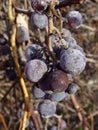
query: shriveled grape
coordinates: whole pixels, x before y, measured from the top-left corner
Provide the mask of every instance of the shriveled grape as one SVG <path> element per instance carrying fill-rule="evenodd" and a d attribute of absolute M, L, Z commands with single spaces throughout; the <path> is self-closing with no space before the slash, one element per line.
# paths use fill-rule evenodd
<path fill-rule="evenodd" d="M 38 57 L 38 50 L 41 49 L 41 46 L 36 44 L 31 44 L 33 45 L 28 46 L 25 51 L 25 55 L 28 60 L 30 60 Z"/>

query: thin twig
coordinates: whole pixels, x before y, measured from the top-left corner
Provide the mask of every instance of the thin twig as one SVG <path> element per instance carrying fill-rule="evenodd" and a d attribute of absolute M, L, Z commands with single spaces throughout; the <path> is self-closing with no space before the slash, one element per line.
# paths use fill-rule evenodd
<path fill-rule="evenodd" d="M 48 126 L 49 118 L 46 118 L 45 126 L 45 130 L 48 130 Z"/>
<path fill-rule="evenodd" d="M 0 119 L 3 125 L 5 130 L 8 130 L 8 128 L 4 118 L 2 114 L 0 112 Z"/>
<path fill-rule="evenodd" d="M 71 95 L 71 99 L 72 101 L 74 106 L 78 113 L 78 116 L 81 122 L 83 121 L 82 114 L 81 116 L 80 110 L 81 108 L 75 97 L 75 95 Z"/>
<path fill-rule="evenodd" d="M 81 27 L 88 30 L 95 32 L 97 30 L 87 25 L 83 24 L 82 23 Z"/>
<path fill-rule="evenodd" d="M 97 111 L 93 113 L 92 114 L 93 117 L 98 115 L 98 111 Z M 90 115 L 86 118 L 90 119 Z"/>
<path fill-rule="evenodd" d="M 84 130 L 89 130 L 89 126 L 87 120 L 85 116 L 85 112 L 84 111 L 81 107 L 79 103 L 77 101 L 74 94 L 72 96 L 71 94 L 71 99 L 76 110 L 78 114 L 78 116 L 84 128 Z"/>
<path fill-rule="evenodd" d="M 2 103 L 13 88 L 14 88 L 16 83 L 18 83 L 16 82 L 18 81 L 14 82 L 12 86 L 10 87 L 1 100 Z"/>
<path fill-rule="evenodd" d="M 90 112 L 89 116 L 90 115 L 91 126 L 91 130 L 94 130 L 94 117 L 91 111 Z"/>

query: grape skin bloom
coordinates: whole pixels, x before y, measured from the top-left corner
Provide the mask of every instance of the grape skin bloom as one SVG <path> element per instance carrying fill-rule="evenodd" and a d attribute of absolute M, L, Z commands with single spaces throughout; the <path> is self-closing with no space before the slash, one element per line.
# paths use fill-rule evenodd
<path fill-rule="evenodd" d="M 32 24 L 37 26 L 37 27 L 41 29 L 45 28 L 48 24 L 48 20 L 47 16 L 43 13 L 34 12 L 33 14 L 32 12 L 31 18 L 31 22 Z"/>
<path fill-rule="evenodd" d="M 65 16 L 66 21 L 70 27 L 75 28 L 76 28 L 76 29 L 80 27 L 83 22 L 82 17 L 82 15 L 77 11 L 71 11 L 67 13 L 66 18 Z"/>
<path fill-rule="evenodd" d="M 80 89 L 78 85 L 74 83 L 70 83 L 68 87 L 68 93 L 70 94 L 74 94 Z"/>
<path fill-rule="evenodd" d="M 41 49 L 41 46 L 36 44 L 31 44 L 33 45 L 28 46 L 25 51 L 25 55 L 28 61 L 29 60 L 36 58 L 37 54 L 38 54 L 38 50 Z"/>
<path fill-rule="evenodd" d="M 32 82 L 38 82 L 43 76 L 46 72 L 47 70 L 47 66 L 43 61 L 36 59 L 32 60 L 30 60 L 30 61 L 26 63 L 25 67 L 25 71 L 24 71 L 27 78 L 29 80 Z"/>
<path fill-rule="evenodd" d="M 42 117 L 47 118 L 51 117 L 55 114 L 56 110 L 56 106 L 55 102 L 51 102 L 53 101 L 46 99 L 44 100 L 39 104 L 38 109 Z"/>
<path fill-rule="evenodd" d="M 44 90 L 43 92 L 40 88 L 39 88 L 35 86 L 34 88 L 33 86 L 33 95 L 37 98 L 41 98 L 45 96 Z"/>
<path fill-rule="evenodd" d="M 51 100 L 58 102 L 62 100 L 66 97 L 64 90 L 63 92 L 53 93 L 52 93 L 50 97 L 51 97 Z"/>
<path fill-rule="evenodd" d="M 63 53 L 61 53 L 60 61 L 60 65 L 63 70 L 67 71 L 74 76 L 75 75 L 79 74 L 85 69 L 86 63 L 86 59 L 84 55 L 85 54 L 81 54 L 83 53 L 79 50 L 71 48 L 70 48 L 66 50 L 63 50 Z"/>

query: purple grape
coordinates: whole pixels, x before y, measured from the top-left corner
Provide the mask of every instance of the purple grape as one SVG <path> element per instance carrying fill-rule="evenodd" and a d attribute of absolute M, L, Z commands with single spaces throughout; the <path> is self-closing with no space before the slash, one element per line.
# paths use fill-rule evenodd
<path fill-rule="evenodd" d="M 81 25 L 83 21 L 82 19 L 82 15 L 77 11 L 71 11 L 69 12 L 68 12 L 65 18 L 66 18 L 66 21 L 70 27 L 75 28 L 79 28 Z"/>
<path fill-rule="evenodd" d="M 70 38 L 71 37 L 71 33 L 68 29 L 62 28 L 62 34 L 61 32 L 62 36 L 62 37 L 66 38 L 66 37 Z"/>
<path fill-rule="evenodd" d="M 60 55 L 61 48 L 63 48 L 63 46 L 60 42 L 57 36 L 56 35 L 52 35 L 51 37 L 52 47 L 56 57 L 57 58 L 59 59 Z"/>
<path fill-rule="evenodd" d="M 25 55 L 28 60 L 30 60 L 36 58 L 38 54 L 38 50 L 41 49 L 41 46 L 36 44 L 31 44 L 33 45 L 28 46 L 25 51 Z"/>
<path fill-rule="evenodd" d="M 63 50 L 63 52 L 61 52 L 60 63 L 61 68 L 64 70 L 69 72 L 70 74 L 75 75 L 79 74 L 85 69 L 86 63 L 86 59 L 83 53 L 79 50 L 71 48 L 70 48 L 66 50 Z"/>
<path fill-rule="evenodd" d="M 72 46 L 72 48 L 76 49 L 80 51 L 81 51 L 81 52 L 85 57 L 85 53 L 83 49 L 83 48 L 78 45 L 74 45 L 76 46 Z"/>
<path fill-rule="evenodd" d="M 67 89 L 68 85 L 68 79 L 66 73 L 62 72 L 64 71 L 58 70 L 54 70 L 56 71 L 51 72 L 48 78 L 50 85 L 52 91 L 55 92 L 62 92 L 62 91 Z"/>
<path fill-rule="evenodd" d="M 47 118 L 51 117 L 55 114 L 56 110 L 56 104 L 50 100 L 46 99 L 44 100 L 39 104 L 38 109 L 42 117 Z"/>
<path fill-rule="evenodd" d="M 42 78 L 39 82 L 39 87 L 44 91 L 49 91 L 50 90 L 54 92 L 61 92 L 66 90 L 68 86 L 68 79 L 66 73 L 60 70 L 56 70 L 54 71 L 50 73 L 49 73 Z"/>
<path fill-rule="evenodd" d="M 78 45 L 77 44 L 76 40 L 72 37 L 64 37 L 64 39 L 66 42 L 69 48 L 71 48 L 76 49 L 81 51 L 83 55 L 84 54 L 85 56 L 84 50 L 83 52 L 83 48 L 82 48 Z"/>
<path fill-rule="evenodd" d="M 72 37 L 66 37 L 63 39 L 67 42 L 69 47 L 73 47 L 77 45 L 77 44 L 76 40 Z"/>
<path fill-rule="evenodd" d="M 74 83 L 70 83 L 68 87 L 68 93 L 70 94 L 74 94 L 80 89 L 78 85 Z"/>
<path fill-rule="evenodd" d="M 48 20 L 47 16 L 43 13 L 34 12 L 36 13 L 32 13 L 31 18 L 31 23 L 35 25 L 39 28 L 41 29 L 45 28 L 48 24 Z"/>
<path fill-rule="evenodd" d="M 33 86 L 33 95 L 37 98 L 41 98 L 45 96 L 45 93 L 39 88 L 35 86 L 34 88 Z"/>
<path fill-rule="evenodd" d="M 46 1 L 47 0 L 31 0 L 31 5 L 33 9 L 38 11 L 42 11 L 46 9 L 48 5 Z"/>
<path fill-rule="evenodd" d="M 30 60 L 30 61 L 26 63 L 25 68 L 25 74 L 28 80 L 30 80 L 32 82 L 38 82 L 43 76 L 46 72 L 47 70 L 47 66 L 43 61 L 36 59 L 32 60 Z"/>
<path fill-rule="evenodd" d="M 66 96 L 64 91 L 62 92 L 56 93 L 52 93 L 50 97 L 51 97 L 51 100 L 58 102 L 64 99 L 65 97 Z"/>

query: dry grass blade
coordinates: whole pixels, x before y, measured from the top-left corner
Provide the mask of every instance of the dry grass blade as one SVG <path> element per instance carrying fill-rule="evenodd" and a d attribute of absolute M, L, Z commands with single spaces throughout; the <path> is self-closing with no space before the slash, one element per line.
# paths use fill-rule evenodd
<path fill-rule="evenodd" d="M 89 130 L 89 128 L 87 120 L 85 117 L 85 113 L 83 109 L 81 107 L 77 101 L 75 97 L 75 95 L 71 95 L 71 99 L 76 110 L 78 114 L 79 119 L 81 122 L 83 126 L 84 130 Z"/>
<path fill-rule="evenodd" d="M 0 119 L 3 125 L 5 130 L 8 130 L 8 128 L 4 118 L 2 114 L 0 112 Z"/>

